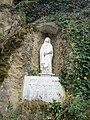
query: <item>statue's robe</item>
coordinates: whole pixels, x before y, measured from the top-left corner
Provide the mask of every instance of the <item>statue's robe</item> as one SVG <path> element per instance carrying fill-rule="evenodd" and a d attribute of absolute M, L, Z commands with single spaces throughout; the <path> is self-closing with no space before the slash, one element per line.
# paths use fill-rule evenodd
<path fill-rule="evenodd" d="M 53 52 L 53 48 L 49 40 L 49 43 L 46 43 L 45 40 L 42 46 L 41 45 L 40 54 L 40 66 L 42 73 L 52 73 L 52 62 Z"/>

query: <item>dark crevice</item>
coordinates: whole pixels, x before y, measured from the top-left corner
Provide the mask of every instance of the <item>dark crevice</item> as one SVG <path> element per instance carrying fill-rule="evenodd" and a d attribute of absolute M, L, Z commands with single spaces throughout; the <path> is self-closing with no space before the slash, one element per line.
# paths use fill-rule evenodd
<path fill-rule="evenodd" d="M 13 0 L 13 4 L 16 5 L 22 1 L 24 0 Z"/>

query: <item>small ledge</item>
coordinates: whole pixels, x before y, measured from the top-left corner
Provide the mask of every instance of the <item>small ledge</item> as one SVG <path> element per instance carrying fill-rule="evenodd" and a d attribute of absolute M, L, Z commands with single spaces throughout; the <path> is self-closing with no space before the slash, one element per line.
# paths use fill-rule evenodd
<path fill-rule="evenodd" d="M 58 27 L 55 23 L 51 22 L 50 23 L 46 22 L 48 23 L 44 23 L 40 24 L 37 28 L 39 29 L 37 30 L 43 33 L 47 33 L 56 35 L 58 31 Z"/>
<path fill-rule="evenodd" d="M 51 77 L 56 75 L 52 73 L 39 73 L 40 76 L 48 76 L 49 77 L 50 76 Z"/>

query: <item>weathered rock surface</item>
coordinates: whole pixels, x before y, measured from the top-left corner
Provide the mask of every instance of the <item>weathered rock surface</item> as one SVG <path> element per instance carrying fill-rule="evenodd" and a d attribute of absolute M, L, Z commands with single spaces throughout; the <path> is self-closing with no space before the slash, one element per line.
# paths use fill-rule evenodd
<path fill-rule="evenodd" d="M 0 4 L 4 4 L 9 5 L 11 6 L 13 2 L 13 0 L 0 0 Z"/>
<path fill-rule="evenodd" d="M 11 102 L 12 103 L 14 108 L 18 107 L 17 106 L 17 102 L 18 103 L 22 96 L 21 89 L 22 89 L 23 77 L 24 76 L 23 69 L 22 55 L 21 52 L 22 54 L 21 48 L 17 50 L 16 51 L 13 55 L 11 55 L 9 62 L 10 62 L 10 66 L 11 66 L 8 72 L 8 76 L 7 77 L 4 81 L 0 89 L 0 110 L 2 114 L 4 114 L 6 109 L 7 109 L 7 104 L 10 100 Z"/>
<path fill-rule="evenodd" d="M 45 33 L 57 35 L 58 30 L 58 26 L 57 28 L 56 24 L 52 23 L 43 23 L 38 26 L 38 30 L 43 33 Z"/>
<path fill-rule="evenodd" d="M 9 100 L 13 104 L 14 110 L 19 104 L 19 102 L 22 97 L 24 75 L 26 74 L 31 75 L 38 75 L 40 73 L 39 64 L 39 56 L 40 48 L 44 40 L 47 35 L 45 33 L 37 32 L 38 31 L 34 32 L 34 31 L 31 33 L 27 33 L 27 36 L 26 34 L 23 41 L 23 45 L 13 53 L 10 57 L 9 61 L 8 61 L 10 65 L 10 69 L 8 70 L 8 74 L 6 79 L 4 81 L 0 89 L 0 111 L 3 115 L 5 112 L 7 103 L 8 103 Z M 66 50 L 66 40 L 63 39 L 61 34 L 60 33 L 56 36 L 52 35 L 53 34 L 48 34 L 51 39 L 51 43 L 53 46 L 54 50 L 53 67 L 53 74 L 54 72 L 57 76 L 59 74 L 63 67 L 65 61 L 63 55 Z"/>
<path fill-rule="evenodd" d="M 10 29 L 12 21 L 11 19 L 11 15 L 8 9 L 6 9 L 0 12 L 0 28 L 2 28 L 3 32 L 9 29 Z"/>
<path fill-rule="evenodd" d="M 12 14 L 10 11 L 11 8 L 14 3 L 13 2 L 15 1 L 11 0 L 0 0 L 0 34 L 8 33 L 7 32 L 9 29 L 10 31 L 10 28 L 17 26 L 18 22 L 19 16 L 14 13 Z"/>

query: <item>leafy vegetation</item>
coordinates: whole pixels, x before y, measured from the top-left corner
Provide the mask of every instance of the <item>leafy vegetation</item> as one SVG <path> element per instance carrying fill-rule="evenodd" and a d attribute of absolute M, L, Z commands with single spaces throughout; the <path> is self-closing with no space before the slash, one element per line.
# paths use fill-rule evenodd
<path fill-rule="evenodd" d="M 66 118 L 67 117 L 67 120 L 70 119 L 75 119 L 79 120 L 79 119 L 83 120 L 84 119 L 86 120 L 87 113 L 84 112 L 88 109 L 90 98 L 90 33 L 89 35 L 90 27 L 90 20 L 86 18 L 80 19 L 78 19 L 78 15 L 72 17 L 67 15 L 61 16 L 61 14 L 54 16 L 52 16 L 48 17 L 48 21 L 50 21 L 54 22 L 62 28 L 62 33 L 67 40 L 67 48 L 71 51 L 70 54 L 67 54 L 67 50 L 66 53 L 65 52 L 64 57 L 66 61 L 64 66 L 60 75 L 60 81 L 63 85 L 70 95 L 73 95 L 74 99 L 70 100 L 70 104 L 67 104 L 67 106 L 64 106 L 64 109 L 67 109 L 67 113 L 69 114 L 65 114 L 66 116 L 63 116 Z M 73 118 L 72 116 L 73 114 Z M 87 119 L 89 119 L 88 117 Z"/>
<path fill-rule="evenodd" d="M 84 9 L 86 7 L 88 8 L 86 9 L 85 10 L 86 14 L 87 12 L 87 16 L 90 12 L 88 5 L 89 1 L 87 3 L 87 0 L 30 0 L 24 1 L 26 0 L 19 0 L 21 1 L 16 3 L 19 3 L 14 5 L 16 5 L 13 10 L 18 13 L 21 17 L 21 21 L 18 21 L 22 24 L 24 24 L 28 23 L 33 22 L 37 19 L 39 19 L 39 18 L 44 16 L 53 15 L 57 13 L 67 13 L 71 14 L 71 13 L 79 11 L 80 9 Z"/>
<path fill-rule="evenodd" d="M 87 105 L 87 104 L 84 100 L 82 96 L 77 95 L 76 97 L 72 96 L 67 96 L 67 98 L 64 103 L 65 104 L 62 104 L 58 102 L 58 103 L 54 101 L 54 102 L 49 105 L 49 113 L 53 116 L 54 120 L 65 120 L 63 119 L 68 120 L 88 120 L 87 115 L 87 113 L 85 112 Z"/>
<path fill-rule="evenodd" d="M 67 40 L 67 47 L 71 50 L 72 54 L 72 56 L 64 54 L 64 56 L 67 62 L 66 63 L 62 71 L 61 77 L 61 81 L 65 88 L 69 90 L 69 92 L 73 94 L 73 95 L 77 95 L 77 93 L 81 93 L 88 98 L 90 98 L 90 85 L 89 87 L 90 81 L 90 46 L 90 33 L 89 35 L 90 27 L 90 20 L 88 19 L 83 19 L 79 20 L 76 18 L 70 18 L 70 16 L 62 16 L 59 15 L 55 16 L 50 16 L 48 19 L 48 21 L 50 21 L 54 22 L 59 25 L 62 29 L 62 34 L 63 32 L 64 36 Z"/>
<path fill-rule="evenodd" d="M 17 108 L 18 109 L 14 110 L 10 101 L 9 101 L 7 106 L 7 110 L 4 116 L 3 115 L 3 120 L 21 120 L 23 119 L 30 120 L 28 119 L 32 120 L 36 120 L 34 119 L 41 120 L 65 120 L 63 119 L 68 120 L 87 120 L 90 118 L 87 118 L 86 107 L 87 109 L 87 104 L 83 98 L 82 96 L 77 95 L 76 97 L 72 96 L 67 96 L 67 100 L 62 104 L 59 102 L 53 101 L 53 103 L 48 103 L 44 102 L 41 100 L 28 101 L 24 100 L 26 101 L 21 101 L 21 102 Z"/>
<path fill-rule="evenodd" d="M 2 119 L 3 120 L 17 120 L 17 115 L 13 109 L 13 106 L 10 101 L 8 101 L 6 109 L 6 112 Z"/>

